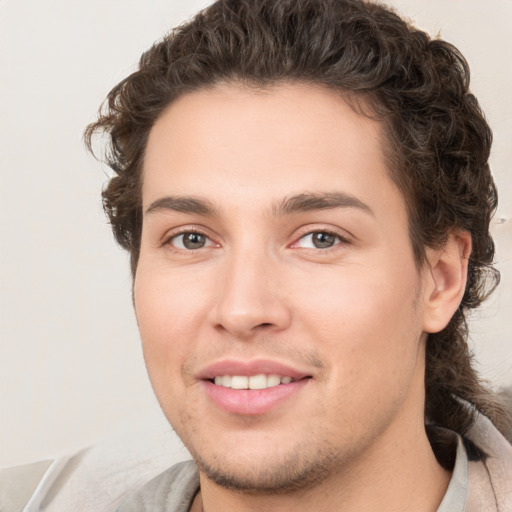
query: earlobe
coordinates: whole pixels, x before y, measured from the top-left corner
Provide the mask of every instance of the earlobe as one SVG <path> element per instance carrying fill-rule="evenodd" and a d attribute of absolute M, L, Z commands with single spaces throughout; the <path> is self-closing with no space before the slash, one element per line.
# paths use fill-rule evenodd
<path fill-rule="evenodd" d="M 468 261 L 471 253 L 471 235 L 466 231 L 459 231 L 449 235 L 444 246 L 439 249 L 427 249 L 427 255 L 426 282 L 424 288 L 424 294 L 425 306 L 423 331 L 430 333 L 435 333 L 444 329 L 457 309 L 463 297 L 467 280 Z"/>

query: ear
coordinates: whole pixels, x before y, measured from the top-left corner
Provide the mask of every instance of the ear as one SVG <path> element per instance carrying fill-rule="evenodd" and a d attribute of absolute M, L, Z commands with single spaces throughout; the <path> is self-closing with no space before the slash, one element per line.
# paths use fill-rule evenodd
<path fill-rule="evenodd" d="M 472 248 L 471 235 L 466 231 L 461 231 L 450 234 L 444 246 L 436 250 L 427 248 L 427 259 L 425 271 L 424 302 L 425 306 L 423 328 L 424 332 L 431 333 L 439 332 L 446 327 L 461 302 L 465 290 L 467 279 L 468 261 Z"/>

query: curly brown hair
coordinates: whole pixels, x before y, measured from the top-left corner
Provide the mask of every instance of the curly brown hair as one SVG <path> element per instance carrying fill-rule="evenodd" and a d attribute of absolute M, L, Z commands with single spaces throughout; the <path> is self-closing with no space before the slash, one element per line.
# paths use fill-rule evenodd
<path fill-rule="evenodd" d="M 506 430 L 510 420 L 495 395 L 481 383 L 473 367 L 467 341 L 466 315 L 471 308 L 476 308 L 499 282 L 499 273 L 492 267 L 494 244 L 489 232 L 489 224 L 497 203 L 497 193 L 488 164 L 492 135 L 476 99 L 469 90 L 469 69 L 465 59 L 455 47 L 440 39 L 434 39 L 407 23 L 388 7 L 362 0 L 218 0 L 186 23 L 176 28 L 141 56 L 138 69 L 112 89 L 100 111 L 98 120 L 86 128 L 85 141 L 91 150 L 93 134 L 101 131 L 110 137 L 105 157 L 114 174 L 103 192 L 104 205 L 118 243 L 130 252 L 132 273 L 136 273 L 141 233 L 141 179 L 146 143 L 152 126 L 168 105 L 181 95 L 222 82 L 234 82 L 263 87 L 285 82 L 298 82 L 323 86 L 341 92 L 354 109 L 381 122 L 391 176 L 406 199 L 409 211 L 411 240 L 418 265 L 424 263 L 425 247 L 442 247 L 449 233 L 459 229 L 471 233 L 473 247 L 469 263 L 467 286 L 460 306 L 447 327 L 441 332 L 429 335 L 426 359 L 426 420 L 463 433 L 470 427 L 478 410 L 489 416 L 500 430 Z"/>

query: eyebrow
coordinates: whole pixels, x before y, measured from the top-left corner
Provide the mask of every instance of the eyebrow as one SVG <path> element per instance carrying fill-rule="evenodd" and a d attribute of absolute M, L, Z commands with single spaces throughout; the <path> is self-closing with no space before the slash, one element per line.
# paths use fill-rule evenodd
<path fill-rule="evenodd" d="M 370 207 L 359 199 L 349 194 L 340 192 L 329 192 L 327 193 L 303 193 L 286 198 L 274 204 L 272 210 L 273 216 L 284 216 L 304 212 L 329 209 L 342 208 L 355 208 L 372 215 L 374 214 Z M 145 211 L 145 215 L 165 211 L 173 211 L 183 213 L 195 214 L 203 216 L 214 217 L 220 216 L 218 208 L 207 199 L 190 196 L 165 196 L 152 202 Z"/>
<path fill-rule="evenodd" d="M 158 199 L 152 202 L 145 211 L 145 215 L 163 211 L 174 211 L 182 213 L 199 214 L 197 215 L 216 217 L 219 213 L 216 207 L 209 201 L 205 199 L 188 196 L 167 196 Z"/>
<path fill-rule="evenodd" d="M 355 208 L 360 210 L 373 216 L 374 214 L 370 207 L 355 196 L 341 192 L 331 192 L 327 193 L 302 193 L 285 199 L 274 205 L 273 210 L 274 215 L 279 216 L 309 211 L 340 208 Z"/>

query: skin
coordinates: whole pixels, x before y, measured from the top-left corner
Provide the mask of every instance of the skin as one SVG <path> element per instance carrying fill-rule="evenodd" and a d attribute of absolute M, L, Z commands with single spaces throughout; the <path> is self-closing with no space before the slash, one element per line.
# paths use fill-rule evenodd
<path fill-rule="evenodd" d="M 447 487 L 449 476 L 436 462 L 424 430 L 424 358 L 427 333 L 442 329 L 459 303 L 465 280 L 465 259 L 471 246 L 467 235 L 452 236 L 443 250 L 427 252 L 427 263 L 420 269 L 413 258 L 404 199 L 390 179 L 382 149 L 379 123 L 354 113 L 338 94 L 310 86 L 288 84 L 257 91 L 237 85 L 223 85 L 182 96 L 167 108 L 150 132 L 143 172 L 143 226 L 140 256 L 134 286 L 134 300 L 148 373 L 163 411 L 199 465 L 201 488 L 192 510 L 342 510 L 400 510 L 435 511 Z M 263 414 L 239 414 L 226 411 L 211 401 L 198 374 L 213 363 L 226 359 L 246 362 L 261 358 L 285 364 L 309 376 L 306 384 L 288 398 Z M 303 209 L 289 198 L 303 194 L 332 198 L 333 193 L 344 195 L 341 204 Z M 315 247 L 311 233 L 331 233 L 326 247 Z M 184 245 L 193 231 L 203 235 L 192 249 Z M 178 201 L 192 197 L 200 203 Z"/>

